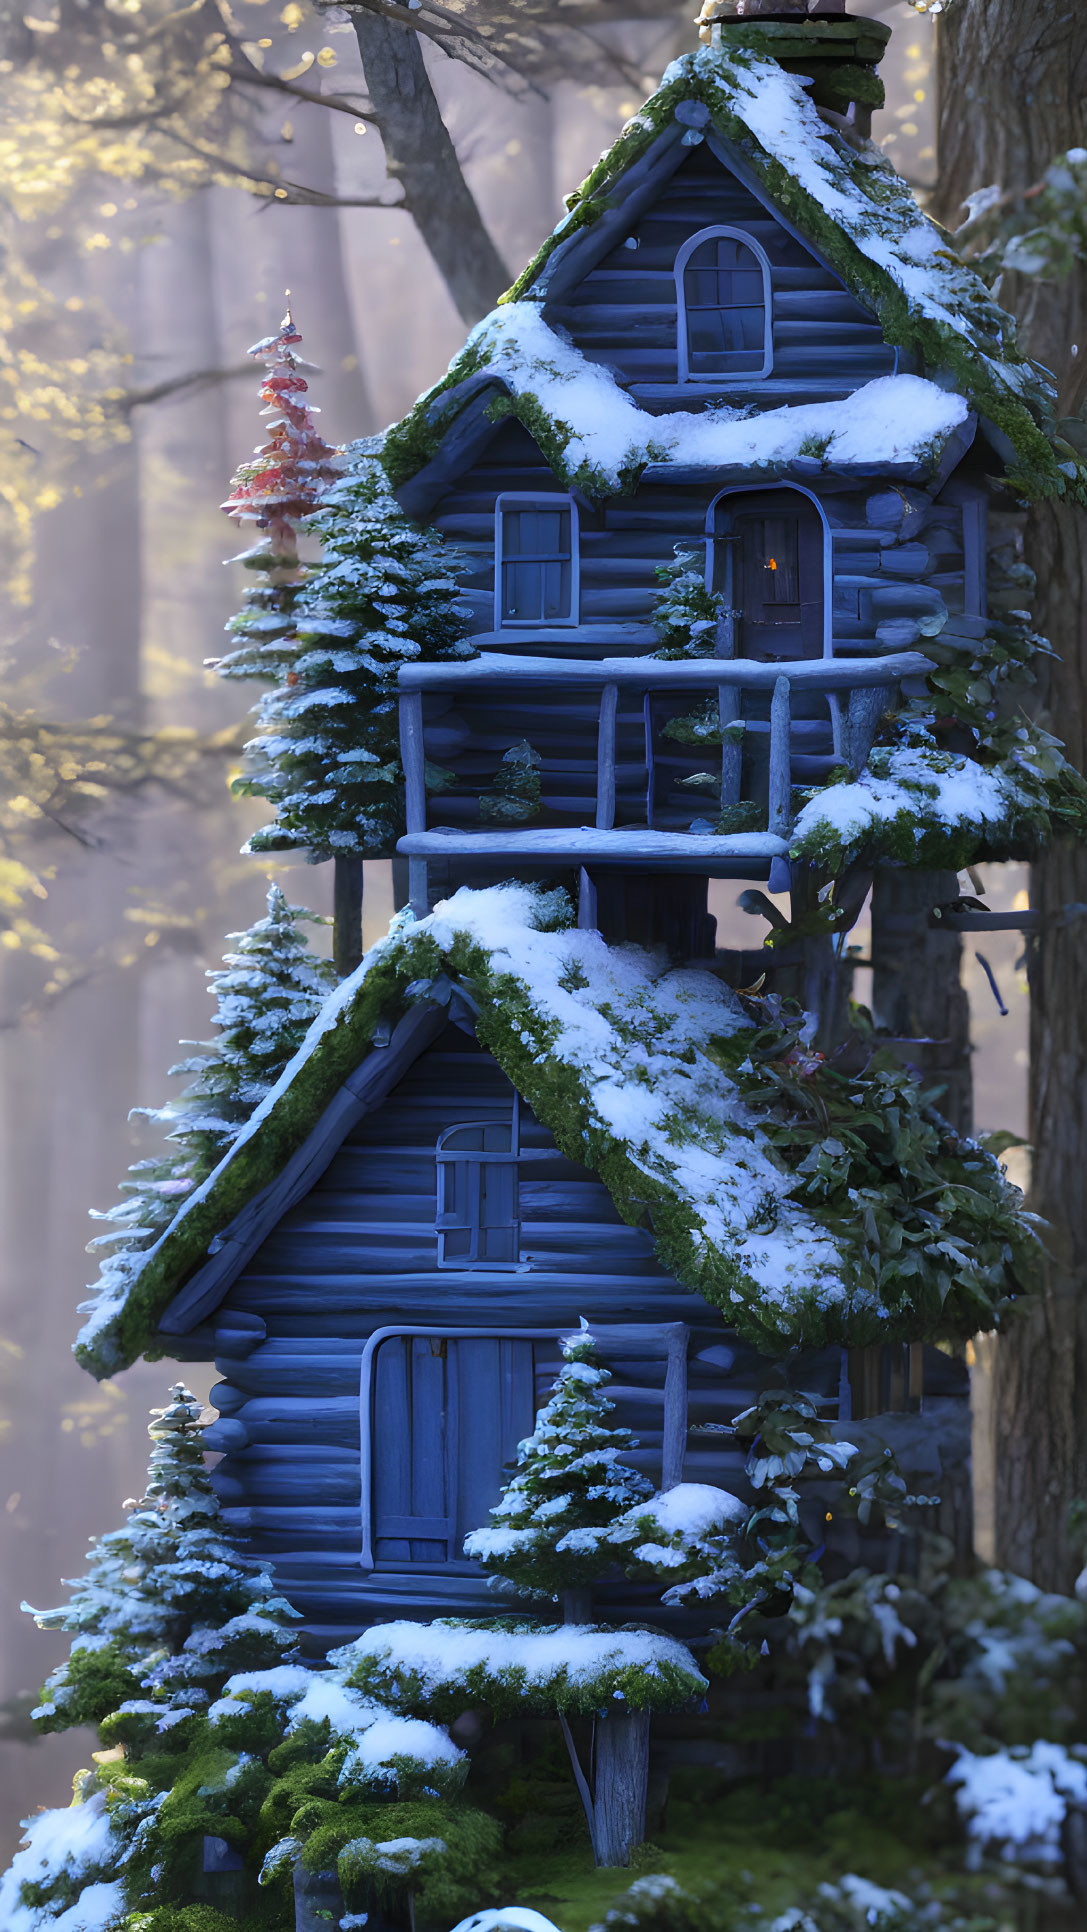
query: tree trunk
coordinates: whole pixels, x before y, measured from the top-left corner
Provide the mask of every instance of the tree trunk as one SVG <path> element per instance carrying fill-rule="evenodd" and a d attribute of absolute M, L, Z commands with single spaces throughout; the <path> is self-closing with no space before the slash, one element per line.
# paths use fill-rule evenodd
<path fill-rule="evenodd" d="M 402 186 L 407 210 L 446 284 L 463 320 L 472 326 L 492 308 L 511 279 L 484 224 L 435 98 L 417 33 L 394 22 L 362 10 L 354 10 L 353 19 L 370 99 L 383 141 L 388 175 Z"/>
<path fill-rule="evenodd" d="M 913 1054 L 907 1046 L 903 1057 L 922 1071 L 928 1083 L 945 1089 L 936 1105 L 957 1130 L 968 1133 L 973 1125 L 968 1000 L 960 981 L 961 941 L 958 935 L 929 927 L 928 915 L 932 905 L 958 897 L 957 873 L 927 872 L 888 867 L 876 871 L 872 908 L 873 1005 L 875 1021 L 897 1039 L 922 1043 Z"/>
<path fill-rule="evenodd" d="M 634 1849 L 644 1841 L 648 1785 L 650 1714 L 646 1712 L 613 1713 L 597 1720 L 595 1734 L 593 1848 L 596 1867 L 628 1866 Z"/>
<path fill-rule="evenodd" d="M 1045 1294 L 1037 1308 L 1000 1342 L 995 1352 L 996 1559 L 1050 1589 L 1069 1589 L 1083 1554 L 1069 1534 L 1068 1505 L 1087 1492 L 1087 1444 L 1081 1427 L 1087 1380 L 1087 1009 L 1082 987 L 1082 924 L 1062 923 L 1064 906 L 1087 903 L 1087 851 L 1060 844 L 1042 857 L 1033 868 L 1032 901 L 1048 917 L 1032 961 L 1030 1126 L 1034 1153 L 1033 1207 L 1049 1221 Z M 1078 10 L 1063 0 L 968 0 L 939 20 L 940 180 L 936 213 L 954 223 L 967 193 L 995 181 L 1005 190 L 1034 183 L 1056 153 L 1083 142 L 1087 129 L 1087 42 Z M 1035 619 L 1061 656 L 1041 669 L 1042 722 L 1053 725 L 1081 770 L 1087 753 L 1087 564 L 1082 513 L 1056 503 L 1034 507 L 1026 526 L 1026 555 L 1038 578 Z M 1087 380 L 1087 355 L 1072 355 L 1087 316 L 1087 274 L 1081 269 L 1057 283 L 1005 278 L 1000 298 L 1020 316 L 1022 346 L 1056 373 L 1063 414 L 1079 409 Z"/>
<path fill-rule="evenodd" d="M 334 861 L 333 959 L 340 978 L 345 978 L 355 971 L 362 959 L 363 862 L 358 856 L 337 856 Z"/>

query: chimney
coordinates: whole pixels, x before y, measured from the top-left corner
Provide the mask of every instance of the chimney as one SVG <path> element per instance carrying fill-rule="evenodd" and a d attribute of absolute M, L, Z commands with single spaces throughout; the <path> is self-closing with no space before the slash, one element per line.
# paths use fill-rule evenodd
<path fill-rule="evenodd" d="M 825 118 L 843 132 L 870 138 L 872 110 L 883 104 L 883 88 L 876 71 L 891 32 L 880 20 L 851 17 L 846 11 L 846 0 L 704 0 L 696 22 L 702 42 L 711 48 L 738 44 L 774 58 L 786 71 L 803 75 L 811 81 L 810 96 Z"/>

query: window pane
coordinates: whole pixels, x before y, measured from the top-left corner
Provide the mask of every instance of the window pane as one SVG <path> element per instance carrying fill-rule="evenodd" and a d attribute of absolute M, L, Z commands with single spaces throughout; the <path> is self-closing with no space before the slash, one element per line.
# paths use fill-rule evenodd
<path fill-rule="evenodd" d="M 689 257 L 683 273 L 683 302 L 687 340 L 688 373 L 701 376 L 761 369 L 764 360 L 765 312 L 763 273 L 754 251 L 735 236 L 712 236 L 698 246 Z"/>
<path fill-rule="evenodd" d="M 503 591 L 502 612 L 503 618 L 515 618 L 524 621 L 537 621 L 542 614 L 541 566 L 536 563 L 505 563 L 503 569 Z"/>
<path fill-rule="evenodd" d="M 539 623 L 547 620 L 566 619 L 572 615 L 573 583 L 572 553 L 573 519 L 569 505 L 542 503 L 501 510 L 501 619 L 505 622 Z"/>

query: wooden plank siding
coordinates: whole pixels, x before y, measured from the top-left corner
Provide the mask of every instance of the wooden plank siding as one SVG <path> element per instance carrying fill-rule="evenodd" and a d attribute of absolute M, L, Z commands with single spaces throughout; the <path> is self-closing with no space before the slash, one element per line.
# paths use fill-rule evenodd
<path fill-rule="evenodd" d="M 673 561 L 677 548 L 705 556 L 707 513 L 720 490 L 711 476 L 697 482 L 670 481 L 659 473 L 644 479 L 630 496 L 612 498 L 580 513 L 581 594 L 578 625 L 494 630 L 495 504 L 503 493 L 565 494 L 528 431 L 511 420 L 497 427 L 492 443 L 436 506 L 433 523 L 470 561 L 465 596 L 473 611 L 471 627 L 483 647 L 511 654 L 597 658 L 648 653 L 659 647 L 652 617 L 660 590 L 657 569 Z M 880 625 L 945 607 L 961 612 L 965 601 L 964 506 L 959 500 L 927 499 L 910 518 L 909 535 L 900 541 L 881 522 L 870 522 L 870 506 L 885 498 L 878 483 L 847 488 L 816 479 L 811 486 L 832 533 L 833 644 L 836 652 L 870 654 L 880 647 Z M 774 484 L 760 477 L 753 479 L 761 490 Z"/>
<path fill-rule="evenodd" d="M 447 1365 L 424 1341 L 380 1352 L 373 1443 L 376 1508 L 395 1529 L 398 1496 L 431 1536 L 379 1534 L 374 1572 L 361 1569 L 360 1372 L 366 1341 L 380 1329 L 491 1329 L 515 1342 L 519 1333 L 573 1329 L 582 1315 L 599 1324 L 686 1324 L 689 1332 L 685 1478 L 742 1487 L 742 1459 L 722 1429 L 754 1396 L 760 1364 L 711 1307 L 660 1269 L 648 1233 L 623 1224 L 601 1182 L 557 1149 L 552 1138 L 522 1105 L 521 1261 L 510 1269 L 446 1270 L 437 1266 L 435 1146 L 439 1132 L 461 1120 L 508 1116 L 514 1092 L 494 1060 L 452 1025 L 407 1073 L 380 1110 L 353 1128 L 320 1181 L 265 1242 L 228 1294 L 217 1318 L 216 1365 L 224 1379 L 211 1396 L 221 1415 L 210 1440 L 225 1451 L 213 1477 L 228 1518 L 252 1554 L 272 1560 L 279 1584 L 307 1618 L 308 1641 L 320 1647 L 388 1614 L 494 1611 L 494 1593 L 438 1533 L 443 1511 L 450 1514 L 457 1541 L 497 1496 L 498 1477 L 482 1472 L 488 1436 L 510 1443 L 530 1419 L 532 1397 L 516 1385 L 523 1361 L 503 1377 L 500 1341 L 476 1348 L 469 1368 L 478 1383 L 452 1501 L 437 1477 L 448 1452 L 439 1431 L 450 1419 L 438 1386 Z M 611 1355 L 619 1416 L 639 1437 L 630 1461 L 660 1481 L 667 1357 L 617 1349 Z M 806 1364 L 805 1382 L 833 1395 L 841 1372 L 838 1350 Z M 553 1376 L 558 1350 L 549 1342 L 537 1350 L 534 1397 L 542 1400 Z M 623 1585 L 612 1607 L 632 1614 L 641 1599 Z M 505 1425 L 497 1413 L 503 1400 L 512 1405 Z M 475 1435 L 483 1454 L 464 1456 Z"/>
<path fill-rule="evenodd" d="M 729 401 L 753 396 L 772 406 L 846 395 L 869 380 L 895 372 L 896 353 L 884 340 L 878 320 L 848 293 L 841 281 L 777 220 L 704 143 L 690 151 L 653 203 L 634 224 L 629 237 L 591 269 L 563 303 L 545 304 L 547 322 L 565 328 L 587 359 L 607 364 L 648 410 L 682 407 L 684 394 L 712 392 Z M 677 314 L 675 262 L 679 249 L 700 231 L 722 225 L 750 236 L 768 256 L 771 272 L 773 364 L 768 375 L 756 381 L 715 377 L 710 384 L 677 385 Z"/>

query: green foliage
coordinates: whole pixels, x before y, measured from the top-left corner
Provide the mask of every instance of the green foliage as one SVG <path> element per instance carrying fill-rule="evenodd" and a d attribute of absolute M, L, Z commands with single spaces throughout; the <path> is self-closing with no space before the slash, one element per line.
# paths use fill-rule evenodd
<path fill-rule="evenodd" d="M 934 1897 L 927 1886 L 913 1887 L 915 1898 L 851 1874 L 819 1886 L 816 1894 L 771 1919 L 756 1903 L 697 1886 L 689 1889 L 667 1874 L 653 1873 L 637 1879 L 589 1932 L 742 1932 L 836 1932 L 1000 1932 L 995 1918 L 963 1917 L 954 1904 Z"/>
<path fill-rule="evenodd" d="M 228 935 L 235 948 L 224 955 L 224 965 L 206 974 L 216 1001 L 213 1023 L 220 1033 L 212 1043 L 182 1042 L 197 1051 L 170 1069 L 171 1076 L 194 1075 L 187 1086 L 161 1108 L 133 1108 L 133 1117 L 144 1117 L 163 1129 L 167 1143 L 162 1152 L 134 1163 L 120 1188 L 124 1201 L 92 1218 L 110 1224 L 110 1231 L 89 1243 L 89 1251 L 101 1257 L 101 1276 L 93 1292 L 107 1301 L 127 1291 L 146 1251 L 170 1225 L 181 1205 L 215 1168 L 296 1051 L 337 979 L 331 964 L 313 955 L 300 927 L 328 922 L 302 907 L 289 905 L 280 888 L 272 883 L 267 894 L 267 915 L 244 932 Z"/>
<path fill-rule="evenodd" d="M 400 511 L 380 462 L 362 445 L 350 449 L 344 478 L 325 494 L 307 526 L 320 538 L 324 557 L 292 595 L 290 636 L 242 622 L 242 646 L 217 664 L 223 677 L 275 680 L 256 708 L 258 734 L 247 747 L 247 768 L 234 785 L 236 793 L 264 797 L 276 807 L 275 821 L 252 835 L 250 851 L 302 848 L 312 862 L 340 855 L 389 856 L 403 828 L 403 779 L 398 736 L 397 675 L 408 662 L 453 660 L 474 654 L 466 635 L 466 607 L 458 601 L 457 575 L 462 561 L 432 532 L 414 524 Z"/>
<path fill-rule="evenodd" d="M 995 1324 L 1006 1311 L 1010 1292 L 1028 1288 L 1035 1274 L 1037 1244 L 1019 1195 L 994 1159 L 943 1121 L 915 1076 L 872 1042 L 855 1041 L 852 1053 L 828 1059 L 803 1044 L 804 1016 L 772 1000 L 750 1002 L 762 1020 L 753 1034 L 710 1043 L 708 1050 L 728 1069 L 791 1175 L 790 1196 L 813 1209 L 853 1257 L 856 1291 L 873 1295 L 891 1323 L 910 1310 L 913 1333 L 972 1333 Z"/>
<path fill-rule="evenodd" d="M 232 1915 L 225 1914 L 208 1904 L 191 1904 L 180 1906 L 164 1906 L 150 1910 L 130 1913 L 124 1922 L 124 1932 L 288 1932 L 288 1921 L 286 1916 L 271 1918 L 265 1909 L 259 1917 L 240 1919 Z M 293 1932 L 293 1907 L 291 1907 L 290 1932 Z"/>
<path fill-rule="evenodd" d="M 939 1505 L 939 1496 L 910 1492 L 891 1447 L 884 1447 L 853 1461 L 849 1470 L 850 1482 L 845 1503 L 863 1527 L 886 1527 L 899 1531 L 912 1528 L 911 1511 Z"/>
<path fill-rule="evenodd" d="M 682 1646 L 648 1638 L 638 1646 L 635 1633 L 610 1632 L 598 1627 L 573 1632 L 569 1625 L 549 1626 L 508 1619 L 487 1620 L 437 1619 L 428 1629 L 440 1636 L 442 1630 L 508 1634 L 518 1638 L 515 1657 L 507 1659 L 495 1642 L 491 1654 L 469 1663 L 458 1660 L 451 1643 L 448 1663 L 424 1673 L 398 1656 L 395 1647 L 383 1642 L 381 1627 L 351 1647 L 356 1659 L 347 1682 L 393 1709 L 426 1714 L 447 1722 L 475 1704 L 485 1706 L 497 1718 L 518 1715 L 601 1716 L 621 1704 L 631 1711 L 676 1709 L 704 1690 L 705 1682 Z M 593 1670 L 587 1668 L 574 1640 L 589 1636 L 600 1658 Z M 569 1632 L 567 1651 L 563 1653 L 563 1631 Z"/>
<path fill-rule="evenodd" d="M 339 1831 L 335 1825 L 313 1836 L 303 1856 L 312 1869 L 324 1869 L 335 1860 L 348 1905 L 365 1906 L 373 1895 L 381 1905 L 395 1904 L 410 1893 L 420 1914 L 444 1924 L 490 1903 L 496 1896 L 498 1859 L 502 1842 L 502 1826 L 486 1813 L 463 1805 L 455 1807 L 432 1800 L 420 1800 L 411 1805 L 395 1804 L 371 1807 L 368 1813 L 352 1819 L 361 1829 L 338 1844 Z"/>
<path fill-rule="evenodd" d="M 131 1505 L 123 1527 L 92 1542 L 88 1575 L 70 1584 L 72 1599 L 59 1609 L 33 1613 L 40 1627 L 74 1632 L 71 1657 L 48 1678 L 36 1718 L 45 1731 L 103 1721 L 132 1698 L 141 1706 L 131 1717 L 161 1717 L 168 1703 L 201 1705 L 233 1669 L 276 1663 L 292 1641 L 284 1626 L 296 1613 L 275 1593 L 267 1567 L 240 1556 L 226 1538 L 218 1503 L 204 1465 L 199 1402 L 178 1383 L 166 1408 L 153 1411 L 149 1432 L 153 1445 L 145 1496 Z"/>
<path fill-rule="evenodd" d="M 941 1596 L 941 1658 L 928 1692 L 930 1732 L 936 1736 L 951 1736 L 971 1750 L 987 1751 L 1002 1745 L 1029 1745 L 1039 1738 L 1072 1745 L 1083 1740 L 1083 1714 L 1087 1706 L 1087 1604 L 1076 1598 L 1044 1593 L 1024 1578 L 1005 1571 L 986 1570 L 971 1578 L 950 1578 Z"/>
<path fill-rule="evenodd" d="M 1055 156 L 1040 181 L 1024 187 L 983 189 L 969 198 L 969 217 L 956 234 L 956 244 L 990 285 L 1006 272 L 1050 281 L 1068 276 L 1087 253 L 1087 154 L 1080 148 Z"/>
<path fill-rule="evenodd" d="M 504 752 L 491 790 L 481 794 L 479 802 L 480 818 L 485 822 L 511 825 L 525 823 L 539 816 L 542 800 L 541 757 L 526 740 L 522 740 Z"/>
<path fill-rule="evenodd" d="M 718 627 L 726 614 L 721 597 L 707 589 L 705 555 L 675 546 L 675 562 L 657 568 L 655 575 L 663 587 L 655 600 L 654 623 L 661 641 L 655 656 L 668 659 L 710 657 L 716 655 Z"/>
<path fill-rule="evenodd" d="M 562 1342 L 563 1368 L 530 1436 L 519 1444 L 515 1468 L 491 1514 L 493 1526 L 476 1529 L 465 1538 L 465 1552 L 528 1595 L 557 1600 L 566 1592 L 592 1583 L 613 1566 L 616 1554 L 611 1532 L 623 1512 L 652 1492 L 648 1480 L 618 1459 L 634 1445 L 631 1432 L 606 1421 L 614 1406 L 605 1393 L 612 1376 L 599 1360 L 593 1334 L 585 1327 Z"/>

